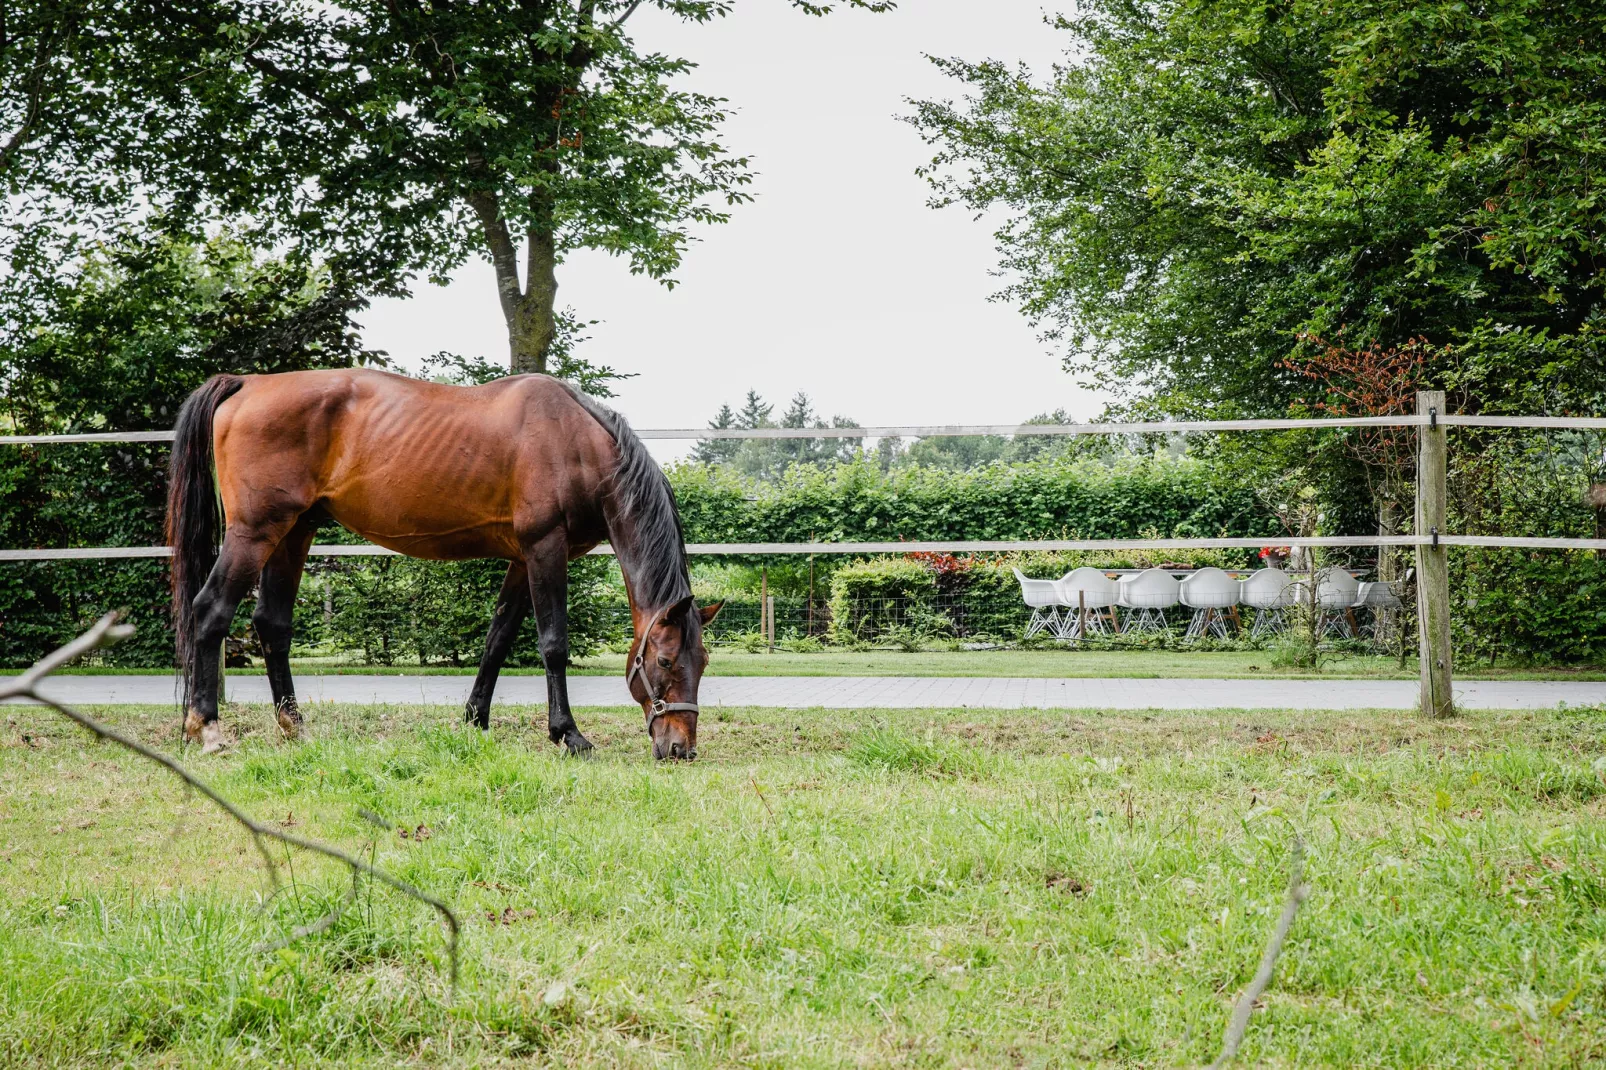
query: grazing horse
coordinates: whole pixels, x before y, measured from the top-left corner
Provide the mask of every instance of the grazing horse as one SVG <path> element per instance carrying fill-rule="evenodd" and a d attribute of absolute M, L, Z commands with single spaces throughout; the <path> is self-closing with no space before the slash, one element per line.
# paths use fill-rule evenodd
<path fill-rule="evenodd" d="M 375 370 L 344 369 L 243 376 L 215 375 L 186 400 L 177 418 L 170 471 L 166 537 L 172 547 L 172 611 L 182 672 L 186 737 L 214 753 L 227 742 L 218 720 L 219 650 L 242 598 L 258 587 L 253 623 L 262 645 L 279 727 L 289 739 L 302 731 L 289 665 L 293 605 L 316 528 L 329 520 L 402 555 L 439 560 L 499 558 L 510 562 L 465 714 L 485 730 L 496 680 L 524 619 L 534 610 L 548 687 L 548 736 L 577 755 L 592 748 L 573 718 L 568 698 L 567 563 L 606 539 L 624 574 L 634 631 L 627 667 L 627 686 L 644 711 L 655 758 L 695 758 L 699 683 L 708 658 L 701 634 L 720 606 L 694 607 L 680 522 L 671 486 L 624 418 L 563 381 L 540 375 L 512 376 L 474 387 L 442 385 Z"/>

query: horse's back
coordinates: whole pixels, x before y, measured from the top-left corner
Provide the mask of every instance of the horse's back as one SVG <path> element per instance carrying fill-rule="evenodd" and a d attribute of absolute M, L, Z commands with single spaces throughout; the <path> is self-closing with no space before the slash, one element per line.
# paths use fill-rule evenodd
<path fill-rule="evenodd" d="M 544 376 L 515 376 L 472 387 L 445 385 L 369 369 L 331 369 L 245 377 L 244 386 L 217 411 L 213 440 L 225 509 L 230 518 L 304 511 L 320 504 L 340 523 L 376 542 L 419 557 L 515 556 L 532 531 L 561 521 L 574 504 L 574 480 L 591 481 L 606 467 L 610 439 L 561 383 Z"/>

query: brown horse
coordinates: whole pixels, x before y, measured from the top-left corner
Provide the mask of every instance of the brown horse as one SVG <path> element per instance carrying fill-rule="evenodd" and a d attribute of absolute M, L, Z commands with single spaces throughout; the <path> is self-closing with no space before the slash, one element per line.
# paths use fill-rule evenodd
<path fill-rule="evenodd" d="M 242 598 L 258 587 L 253 623 L 261 642 L 280 729 L 291 739 L 302 731 L 289 666 L 292 610 L 315 529 L 331 520 L 381 546 L 425 559 L 501 558 L 510 562 L 466 711 L 468 719 L 486 730 L 494 685 L 523 620 L 534 610 L 548 688 L 548 735 L 576 754 L 592 748 L 574 721 L 568 700 L 567 563 L 606 539 L 615 551 L 624 576 L 635 630 L 626 677 L 632 696 L 642 705 L 656 758 L 696 757 L 697 693 L 707 657 L 701 634 L 720 606 L 694 608 L 679 517 L 668 480 L 622 417 L 564 382 L 540 375 L 513 376 L 475 387 L 446 386 L 377 371 L 356 369 L 213 377 L 186 400 L 177 419 L 170 471 L 167 532 L 173 551 L 173 615 L 183 676 L 186 736 L 211 753 L 226 745 L 217 710 L 219 649 Z M 219 546 L 219 493 L 224 524 Z"/>

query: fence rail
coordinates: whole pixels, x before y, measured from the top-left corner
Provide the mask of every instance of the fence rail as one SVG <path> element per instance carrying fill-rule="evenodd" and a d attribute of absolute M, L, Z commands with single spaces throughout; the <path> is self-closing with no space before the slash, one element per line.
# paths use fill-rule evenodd
<path fill-rule="evenodd" d="M 1169 433 L 1432 426 L 1564 430 L 1606 430 L 1606 417 L 1494 416 L 1442 414 L 1405 414 L 1369 417 L 1291 418 L 1185 421 L 1098 422 L 1057 424 L 917 425 L 813 428 L 637 428 L 635 434 L 644 440 L 857 439 L 993 436 L 1084 436 Z M 171 442 L 173 431 L 150 431 L 0 436 L 0 445 Z"/>

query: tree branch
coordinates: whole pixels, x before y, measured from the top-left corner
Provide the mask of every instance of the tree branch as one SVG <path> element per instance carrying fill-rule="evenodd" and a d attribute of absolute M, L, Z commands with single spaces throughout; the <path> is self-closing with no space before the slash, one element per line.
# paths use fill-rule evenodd
<path fill-rule="evenodd" d="M 1207 1070 L 1220 1070 L 1233 1060 L 1241 1046 L 1254 1005 L 1268 987 L 1283 946 L 1301 905 L 1310 893 L 1310 886 L 1303 882 L 1303 841 L 1296 836 L 1291 853 L 1288 897 L 1277 925 L 1263 955 L 1258 971 L 1237 1002 L 1224 1039 L 1223 1051 Z"/>
<path fill-rule="evenodd" d="M 632 16 L 639 7 L 643 0 L 632 0 L 628 8 L 616 19 L 609 24 L 608 29 L 610 33 L 614 32 L 620 29 L 625 22 Z"/>
<path fill-rule="evenodd" d="M 499 297 L 507 325 L 511 328 L 514 324 L 523 295 L 518 272 L 518 253 L 505 219 L 500 210 L 500 203 L 496 193 L 485 190 L 473 190 L 466 197 L 479 220 L 496 274 Z M 476 153 L 469 156 L 470 170 L 483 172 L 485 167 L 483 158 Z"/>
<path fill-rule="evenodd" d="M 54 670 L 93 650 L 112 645 L 133 633 L 132 626 L 119 623 L 120 613 L 111 613 L 101 618 L 90 630 L 35 664 L 32 668 L 0 688 L 0 702 L 21 697 L 50 707 L 102 739 L 113 742 L 164 767 L 190 787 L 204 795 L 249 832 L 276 881 L 277 869 L 264 841 L 273 840 L 339 861 L 351 870 L 354 884 L 360 874 L 375 879 L 418 901 L 429 905 L 441 916 L 449 931 L 450 979 L 454 991 L 458 974 L 460 922 L 453 911 L 443 902 L 396 877 L 335 848 L 257 822 L 220 793 L 171 758 L 121 734 L 85 714 L 38 693 L 38 684 Z M 353 896 L 354 891 L 334 910 L 316 921 L 293 930 L 286 939 L 259 946 L 259 950 L 285 946 L 299 938 L 329 928 Z"/>
<path fill-rule="evenodd" d="M 19 126 L 0 148 L 0 173 L 4 172 L 11 159 L 26 142 L 38 120 L 41 111 L 49 62 L 57 43 L 71 37 L 76 30 L 76 21 L 67 21 L 51 32 L 41 31 L 28 80 L 28 93 L 26 110 Z M 0 14 L 3 14 L 4 0 L 0 0 Z"/>

